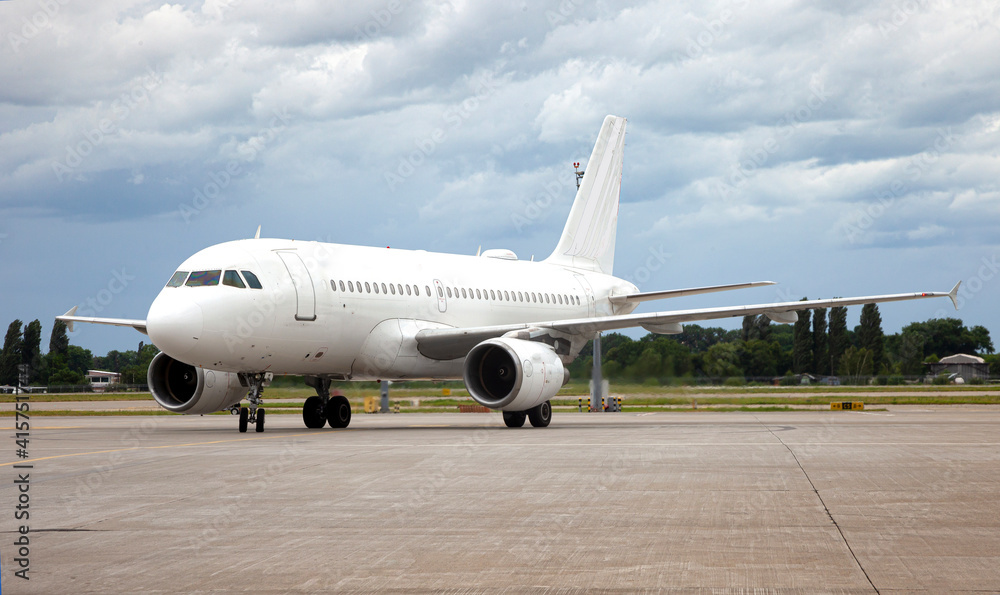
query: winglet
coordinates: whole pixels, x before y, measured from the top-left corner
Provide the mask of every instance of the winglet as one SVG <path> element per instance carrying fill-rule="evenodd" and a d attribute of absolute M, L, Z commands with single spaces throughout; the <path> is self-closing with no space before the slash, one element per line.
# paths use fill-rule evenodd
<path fill-rule="evenodd" d="M 257 229 L 255 234 L 254 239 L 258 239 L 260 238 L 261 226 L 260 224 Z"/>
<path fill-rule="evenodd" d="M 960 280 L 952 289 L 947 295 L 951 300 L 956 310 L 960 309 L 957 302 L 957 295 L 961 284 Z"/>
<path fill-rule="evenodd" d="M 79 306 L 74 306 L 67 312 L 62 316 L 66 317 L 70 317 L 74 316 Z M 67 321 L 64 321 L 66 325 L 69 332 L 74 332 L 74 322 L 71 320 Z"/>

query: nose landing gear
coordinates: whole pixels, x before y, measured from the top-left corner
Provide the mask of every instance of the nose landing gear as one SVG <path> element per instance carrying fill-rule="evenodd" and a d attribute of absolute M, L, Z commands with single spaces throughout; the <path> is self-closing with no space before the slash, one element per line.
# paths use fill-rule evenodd
<path fill-rule="evenodd" d="M 248 407 L 239 407 L 235 405 L 230 409 L 231 413 L 239 413 L 239 432 L 246 433 L 249 424 L 255 424 L 255 432 L 264 432 L 265 411 L 262 407 L 263 403 L 262 397 L 264 387 L 269 384 L 272 377 L 270 373 L 254 373 L 252 374 L 240 374 L 240 379 L 246 383 L 250 390 L 247 395 Z"/>

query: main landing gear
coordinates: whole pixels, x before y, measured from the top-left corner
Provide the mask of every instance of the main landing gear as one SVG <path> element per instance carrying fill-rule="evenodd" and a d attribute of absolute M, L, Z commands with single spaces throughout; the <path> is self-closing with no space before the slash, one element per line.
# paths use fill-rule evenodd
<path fill-rule="evenodd" d="M 337 391 L 331 397 L 330 390 L 331 380 L 317 377 L 306 377 L 306 383 L 317 391 L 317 395 L 307 398 L 303 406 L 303 420 L 306 427 L 316 429 L 321 428 L 327 423 L 333 428 L 347 428 L 351 419 L 351 407 L 348 399 Z"/>
<path fill-rule="evenodd" d="M 249 407 L 241 407 L 234 405 L 230 408 L 231 412 L 239 415 L 239 432 L 243 433 L 247 432 L 249 424 L 255 424 L 255 432 L 264 432 L 265 411 L 262 407 L 262 396 L 264 386 L 270 382 L 269 374 L 262 373 L 241 375 L 250 389 L 246 398 L 249 403 Z"/>
<path fill-rule="evenodd" d="M 517 428 L 522 427 L 527 419 L 533 427 L 546 427 L 550 424 L 552 416 L 552 411 L 550 401 L 545 401 L 539 405 L 526 411 L 503 411 L 503 417 L 506 427 Z"/>

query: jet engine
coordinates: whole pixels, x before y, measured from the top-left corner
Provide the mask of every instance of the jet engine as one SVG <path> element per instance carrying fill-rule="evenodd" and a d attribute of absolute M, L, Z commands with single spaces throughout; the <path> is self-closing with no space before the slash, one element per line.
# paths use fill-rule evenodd
<path fill-rule="evenodd" d="M 508 411 L 526 411 L 551 399 L 568 379 L 568 375 L 558 355 L 547 344 L 519 339 L 501 337 L 487 340 L 475 346 L 467 355 L 464 366 L 464 382 L 473 399 L 486 407 Z"/>
<path fill-rule="evenodd" d="M 199 368 L 179 361 L 161 352 L 152 361 L 148 369 L 147 380 L 150 391 L 159 405 L 172 412 L 194 415 L 206 414 L 226 409 L 242 400 L 249 392 L 249 388 L 241 385 L 237 374 Z"/>

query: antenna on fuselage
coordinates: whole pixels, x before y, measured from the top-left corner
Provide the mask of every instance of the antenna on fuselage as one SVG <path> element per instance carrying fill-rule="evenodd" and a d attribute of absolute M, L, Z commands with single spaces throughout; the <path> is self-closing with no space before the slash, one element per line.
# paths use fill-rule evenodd
<path fill-rule="evenodd" d="M 261 225 L 259 225 L 257 229 L 255 234 L 254 239 L 259 239 L 260 237 Z"/>

